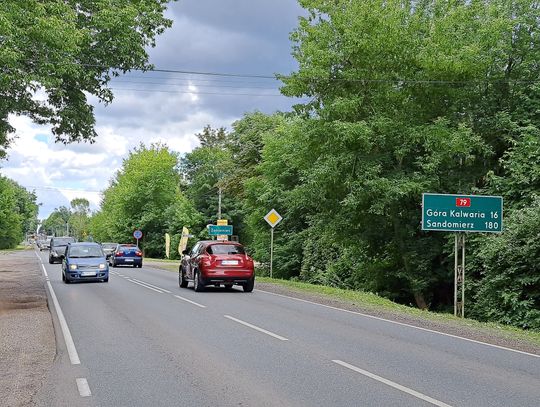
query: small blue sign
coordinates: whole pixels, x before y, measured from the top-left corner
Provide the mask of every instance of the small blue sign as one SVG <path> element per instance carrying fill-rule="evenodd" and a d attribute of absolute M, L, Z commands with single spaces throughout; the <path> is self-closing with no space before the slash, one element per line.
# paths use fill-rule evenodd
<path fill-rule="evenodd" d="M 143 235 L 142 231 L 140 230 L 135 230 L 133 234 L 134 238 L 137 239 L 141 239 Z"/>

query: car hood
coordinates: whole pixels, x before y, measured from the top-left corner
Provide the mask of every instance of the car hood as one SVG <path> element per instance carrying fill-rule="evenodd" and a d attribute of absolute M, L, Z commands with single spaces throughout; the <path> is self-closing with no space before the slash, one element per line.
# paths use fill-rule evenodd
<path fill-rule="evenodd" d="M 89 265 L 89 266 L 102 264 L 106 264 L 107 262 L 105 258 L 106 257 L 86 257 L 82 258 L 68 258 L 67 261 L 69 264 L 84 265 Z"/>

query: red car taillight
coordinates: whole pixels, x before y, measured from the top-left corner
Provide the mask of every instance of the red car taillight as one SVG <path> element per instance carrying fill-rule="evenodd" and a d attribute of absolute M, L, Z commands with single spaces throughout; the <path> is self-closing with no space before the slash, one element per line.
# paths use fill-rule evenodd
<path fill-rule="evenodd" d="M 211 266 L 211 262 L 212 262 L 211 256 L 206 255 L 202 255 L 200 256 L 201 266 L 206 267 L 207 267 Z"/>
<path fill-rule="evenodd" d="M 142 256 L 142 252 L 141 251 L 137 251 L 136 254 L 136 256 L 141 257 Z"/>
<path fill-rule="evenodd" d="M 116 257 L 120 257 L 123 256 L 123 252 L 116 252 L 115 255 Z"/>

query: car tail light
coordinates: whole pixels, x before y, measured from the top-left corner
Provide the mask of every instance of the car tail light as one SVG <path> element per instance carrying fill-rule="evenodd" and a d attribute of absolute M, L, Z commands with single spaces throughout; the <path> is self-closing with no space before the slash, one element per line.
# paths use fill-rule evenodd
<path fill-rule="evenodd" d="M 246 264 L 249 266 L 253 266 L 254 262 L 252 258 L 247 255 L 245 256 L 246 260 Z"/>
<path fill-rule="evenodd" d="M 205 255 L 200 255 L 201 265 L 206 267 L 211 266 L 211 262 L 212 262 L 211 256 Z"/>
<path fill-rule="evenodd" d="M 136 256 L 141 257 L 142 256 L 142 252 L 141 251 L 137 251 L 136 254 Z"/>
<path fill-rule="evenodd" d="M 123 256 L 123 252 L 116 252 L 115 255 L 116 257 L 120 257 Z"/>

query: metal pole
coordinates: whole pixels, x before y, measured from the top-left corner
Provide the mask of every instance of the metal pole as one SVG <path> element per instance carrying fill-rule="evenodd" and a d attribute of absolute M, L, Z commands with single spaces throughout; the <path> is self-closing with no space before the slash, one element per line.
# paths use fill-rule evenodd
<path fill-rule="evenodd" d="M 465 233 L 463 233 L 462 236 L 462 243 L 461 241 L 462 247 L 462 264 L 461 271 L 462 277 L 461 281 L 462 287 L 461 285 L 462 290 L 461 313 L 461 317 L 464 318 L 465 310 L 464 302 L 465 298 Z"/>
<path fill-rule="evenodd" d="M 218 219 L 221 219 L 222 214 L 221 213 L 222 194 L 222 189 L 223 188 L 219 187 L 218 194 Z"/>
<path fill-rule="evenodd" d="M 458 269 L 458 233 L 456 233 L 455 236 L 455 252 L 454 281 L 454 316 L 457 316 L 457 289 L 458 281 L 457 283 Z"/>
<path fill-rule="evenodd" d="M 275 228 L 271 227 L 271 244 L 270 263 L 270 278 L 272 278 L 273 274 L 273 247 L 274 233 L 274 229 Z"/>

